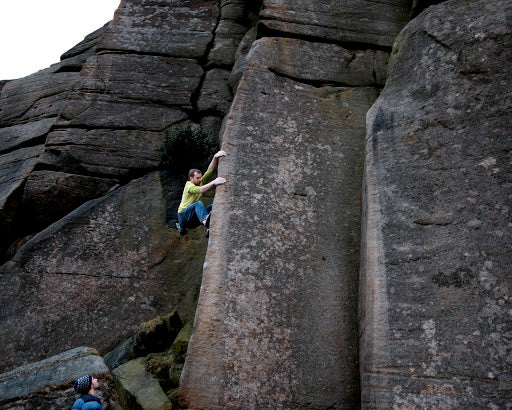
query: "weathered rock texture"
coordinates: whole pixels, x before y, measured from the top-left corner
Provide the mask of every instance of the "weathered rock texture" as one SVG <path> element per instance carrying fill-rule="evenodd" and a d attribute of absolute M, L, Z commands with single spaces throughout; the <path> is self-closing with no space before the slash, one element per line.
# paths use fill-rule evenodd
<path fill-rule="evenodd" d="M 507 1 L 450 1 L 426 10 L 401 33 L 396 44 L 385 89 L 369 113 L 365 182 L 365 200 L 361 294 L 361 333 L 362 405 L 367 408 L 506 408 L 512 406 L 512 328 L 511 231 L 512 179 L 510 127 L 512 123 L 512 89 L 510 63 L 512 59 L 511 3 Z"/>
<path fill-rule="evenodd" d="M 112 351 L 105 355 L 104 360 L 108 367 L 112 370 L 126 362 L 140 357 L 144 357 L 149 354 L 166 350 L 184 326 L 177 312 L 174 311 L 165 316 L 160 316 L 140 325 L 135 335 L 126 340 Z"/>
<path fill-rule="evenodd" d="M 217 133 L 229 155 L 221 160 L 220 171 L 229 181 L 217 193 L 199 306 L 181 383 L 180 404 L 195 408 L 512 408 L 510 285 L 511 247 L 510 68 L 512 39 L 510 1 L 368 0 L 321 1 L 313 0 L 186 0 L 158 1 L 122 0 L 113 20 L 63 55 L 60 63 L 20 80 L 0 81 L 0 302 L 0 367 L 2 371 L 86 344 L 107 355 L 111 369 L 138 357 L 140 323 L 177 310 L 186 324 L 170 348 L 175 332 L 162 333 L 164 352 L 146 346 L 143 377 L 150 369 L 168 398 L 157 388 L 164 407 L 177 401 L 176 388 L 197 300 L 206 241 L 199 230 L 183 238 L 167 228 L 174 220 L 183 182 L 182 178 L 157 172 L 164 131 L 173 125 L 195 123 Z M 70 407 L 61 390 L 51 387 L 10 401 L 7 407 Z M 127 401 L 146 394 L 127 388 Z M 399 34 L 411 16 L 416 18 Z M 394 51 L 389 73 L 389 52 Z"/>
<path fill-rule="evenodd" d="M 149 374 L 144 363 L 145 358 L 139 358 L 128 362 L 116 368 L 113 373 L 118 381 L 118 392 L 120 392 L 121 400 L 125 408 L 138 409 L 171 410 L 172 406 L 171 402 L 156 379 Z"/>
<path fill-rule="evenodd" d="M 79 346 L 86 340 L 101 352 L 108 352 L 134 332 L 138 325 L 144 321 L 178 308 L 183 318 L 193 317 L 197 295 L 201 280 L 201 268 L 207 242 L 200 231 L 182 239 L 176 232 L 169 231 L 166 220 L 167 207 L 175 213 L 181 192 L 181 180 L 174 181 L 164 174 L 155 171 L 102 198 L 90 201 L 40 233 L 27 242 L 12 260 L 0 267 L 1 308 L 0 319 L 0 339 L 2 343 L 2 368 L 8 368 Z M 166 192 L 174 184 L 175 191 Z"/>
<path fill-rule="evenodd" d="M 385 0 L 377 2 L 366 0 L 346 0 L 341 3 L 335 0 L 327 0 L 320 2 L 313 0 L 304 0 L 298 4 L 292 0 L 264 0 L 262 10 L 260 14 L 260 23 L 264 31 L 286 36 L 297 36 L 315 38 L 320 42 L 324 41 L 361 44 L 372 47 L 379 46 L 389 47 L 393 42 L 396 35 L 408 18 L 410 2 L 406 0 Z"/>
<path fill-rule="evenodd" d="M 392 23 L 387 27 L 370 25 L 358 34 L 335 30 L 326 30 L 325 26 L 342 17 L 350 21 L 354 15 L 340 7 L 334 15 L 326 12 L 325 4 L 306 2 L 297 8 L 285 2 L 265 1 L 259 28 L 263 36 L 252 45 L 245 62 L 246 69 L 241 78 L 223 133 L 223 147 L 230 155 L 221 165 L 220 172 L 229 181 L 217 193 L 212 223 L 214 227 L 203 273 L 203 281 L 194 330 L 181 382 L 181 404 L 193 408 L 320 408 L 358 407 L 359 399 L 357 304 L 358 249 L 360 226 L 360 208 L 366 112 L 377 97 L 377 87 L 384 77 L 387 54 L 376 49 L 349 49 L 331 42 L 344 40 L 359 43 L 371 42 L 371 30 L 385 30 L 391 40 L 397 33 L 407 8 L 397 5 L 357 2 L 368 14 L 390 13 Z M 325 43 L 293 38 L 296 34 L 315 37 L 321 34 Z M 380 35 L 374 47 L 392 44 Z M 264 37 L 268 30 L 281 32 L 282 37 Z M 293 13 L 300 25 L 287 21 Z"/>
<path fill-rule="evenodd" d="M 246 6 L 243 0 L 221 1 L 175 1 L 166 3 L 126 0 L 121 2 L 111 22 L 85 38 L 80 44 L 63 54 L 61 62 L 30 76 L 5 83 L 1 90 L 0 107 L 0 228 L 4 233 L 0 241 L 0 262 L 8 259 L 4 252 L 18 239 L 39 231 L 62 217 L 82 203 L 101 196 L 112 187 L 158 168 L 164 129 L 179 123 L 192 121 L 216 133 L 231 103 L 232 95 L 228 80 L 238 43 L 251 25 L 250 16 L 256 4 Z M 84 184 L 88 187 L 77 195 L 75 187 Z M 38 171 L 36 184 L 31 177 L 32 171 Z M 38 200 L 55 190 L 47 201 Z"/>
<path fill-rule="evenodd" d="M 150 2 L 123 0 L 112 20 L 62 56 L 61 62 L 27 77 L 1 83 L 0 112 L 0 253 L 1 310 L 0 325 L 1 340 L 0 369 L 3 370 L 77 346 L 88 340 L 103 354 L 129 335 L 142 322 L 176 308 L 184 319 L 191 318 L 194 312 L 206 243 L 200 232 L 181 239 L 167 228 L 173 226 L 184 180 L 175 176 L 148 174 L 158 169 L 164 130 L 182 122 L 200 124 L 216 134 L 233 98 L 228 79 L 238 43 L 250 26 L 260 4 L 246 5 L 243 0 Z M 121 187 L 146 175 L 143 179 Z"/>

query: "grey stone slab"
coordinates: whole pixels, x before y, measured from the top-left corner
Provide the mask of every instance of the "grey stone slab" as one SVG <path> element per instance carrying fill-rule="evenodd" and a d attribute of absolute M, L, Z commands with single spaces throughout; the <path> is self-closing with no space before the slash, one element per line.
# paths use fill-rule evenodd
<path fill-rule="evenodd" d="M 25 212 L 23 216 L 24 222 L 34 231 L 43 229 L 75 209 L 86 201 L 100 197 L 114 187 L 118 186 L 119 180 L 102 178 L 51 171 L 33 171 L 26 180 L 20 207 L 21 212 Z"/>
<path fill-rule="evenodd" d="M 10 195 L 21 186 L 32 171 L 37 162 L 39 155 L 44 151 L 44 145 L 39 145 L 34 147 L 24 148 L 0 156 L 0 209 L 3 209 L 5 204 L 9 199 Z"/>
<path fill-rule="evenodd" d="M 48 136 L 45 151 L 40 161 L 50 166 L 70 172 L 75 168 L 77 173 L 84 170 L 97 174 L 112 175 L 126 175 L 132 170 L 157 168 L 160 160 L 160 150 L 162 145 L 163 133 L 138 130 L 120 130 L 100 129 L 88 130 L 84 128 L 70 128 L 52 131 Z"/>
<path fill-rule="evenodd" d="M 100 49 L 115 50 L 191 58 L 198 58 L 204 55 L 213 36 L 219 13 L 219 5 L 217 1 L 188 2 L 180 1 L 172 4 L 172 8 L 159 3 L 149 4 L 134 0 L 129 0 L 123 2 L 117 10 L 105 33 L 97 46 Z"/>
<path fill-rule="evenodd" d="M 97 376 L 105 375 L 110 372 L 103 360 L 95 349 L 84 347 L 80 347 L 56 355 L 44 360 L 28 364 L 6 373 L 0 374 L 0 402 L 16 398 L 24 397 L 41 390 L 47 387 L 60 386 L 68 384 L 72 385 L 75 380 L 80 377 L 87 374 Z"/>
<path fill-rule="evenodd" d="M 157 380 L 146 370 L 144 362 L 146 358 L 139 358 L 128 362 L 114 369 L 113 374 L 117 377 L 120 393 L 121 402 L 127 408 L 141 408 L 147 410 L 171 410 L 172 406 L 170 401 Z"/>
<path fill-rule="evenodd" d="M 135 100 L 128 100 L 122 97 L 113 95 L 90 93 L 84 90 L 73 93 L 73 102 L 62 107 L 57 125 L 62 127 L 71 126 L 84 126 L 92 128 L 110 128 L 143 129 L 154 131 L 161 131 L 165 128 L 175 123 L 188 118 L 186 113 L 182 109 L 160 105 L 156 103 L 145 103 Z"/>
<path fill-rule="evenodd" d="M 386 71 L 389 53 L 376 50 L 349 50 L 334 44 L 324 44 L 289 38 L 266 37 L 258 40 L 254 43 L 247 57 L 247 66 L 264 66 L 277 74 L 285 76 L 301 81 L 310 82 L 316 84 L 331 84 L 349 86 L 374 86 L 383 83 Z"/>
<path fill-rule="evenodd" d="M 149 55 L 103 53 L 89 58 L 84 65 L 74 89 L 84 92 L 99 93 L 106 93 L 110 95 L 132 100 L 140 100 L 142 106 L 148 102 L 178 106 L 191 106 L 191 96 L 198 86 L 204 72 L 196 60 Z"/>
<path fill-rule="evenodd" d="M 48 133 L 55 121 L 55 118 L 46 118 L 48 119 L 39 120 L 7 127 L 0 128 L 0 151 L 12 150 L 22 144 L 26 144 L 33 140 L 44 136 Z"/>
<path fill-rule="evenodd" d="M 14 125 L 28 121 L 35 117 L 56 117 L 62 107 L 68 100 L 73 84 L 77 77 L 78 73 L 74 72 L 52 73 L 50 68 L 23 78 L 7 82 L 1 90 L 0 101 L 0 127 L 5 127 Z"/>
<path fill-rule="evenodd" d="M 512 12 L 512 5 L 507 1 L 467 3 L 448 1 L 427 9 L 400 34 L 392 57 L 386 88 L 368 114 L 361 283 L 361 332 L 362 406 L 369 408 L 417 407 L 484 408 L 507 408 L 512 402 L 510 347 L 512 343 L 511 297 L 512 283 L 510 272 L 512 262 L 510 134 L 511 114 L 511 71 L 512 47 L 509 23 L 505 16 Z"/>
<path fill-rule="evenodd" d="M 406 0 L 383 0 L 379 1 L 363 0 L 346 0 L 342 2 L 335 0 L 320 1 L 314 0 L 301 1 L 299 5 L 295 0 L 264 0 L 259 24 L 268 30 L 283 32 L 293 36 L 320 38 L 324 41 L 328 40 L 333 42 L 354 43 L 358 44 L 363 43 L 378 46 L 391 47 L 397 34 L 408 21 L 410 2 Z"/>

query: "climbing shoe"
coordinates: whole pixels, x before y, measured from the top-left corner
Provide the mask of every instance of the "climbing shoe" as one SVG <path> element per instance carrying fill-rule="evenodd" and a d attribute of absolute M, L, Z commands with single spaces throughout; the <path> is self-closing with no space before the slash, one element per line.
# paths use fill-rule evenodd
<path fill-rule="evenodd" d="M 187 232 L 186 228 L 182 227 L 177 221 L 176 226 L 177 230 L 179 231 L 180 235 L 186 235 L 187 233 Z"/>
<path fill-rule="evenodd" d="M 207 228 L 209 228 L 210 225 L 211 211 L 203 221 L 203 225 Z"/>

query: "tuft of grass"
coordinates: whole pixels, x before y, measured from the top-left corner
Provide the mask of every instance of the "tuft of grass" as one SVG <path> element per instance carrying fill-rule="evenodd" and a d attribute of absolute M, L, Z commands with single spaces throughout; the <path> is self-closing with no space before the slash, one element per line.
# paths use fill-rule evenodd
<path fill-rule="evenodd" d="M 196 168 L 203 170 L 207 168 L 209 159 L 218 149 L 218 143 L 215 137 L 209 132 L 197 127 L 187 125 L 185 126 L 175 126 L 170 128 L 165 131 L 161 150 L 160 167 L 177 174 L 187 174 L 188 170 L 192 168 Z"/>

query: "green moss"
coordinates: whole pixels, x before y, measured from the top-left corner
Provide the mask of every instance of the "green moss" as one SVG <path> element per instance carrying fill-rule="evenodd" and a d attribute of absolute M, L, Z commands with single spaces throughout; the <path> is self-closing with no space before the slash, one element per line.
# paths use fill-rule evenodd
<path fill-rule="evenodd" d="M 192 321 L 188 321 L 181 330 L 174 341 L 170 349 L 172 354 L 173 354 L 177 363 L 184 363 L 188 347 L 189 342 L 191 337 L 193 324 Z"/>

